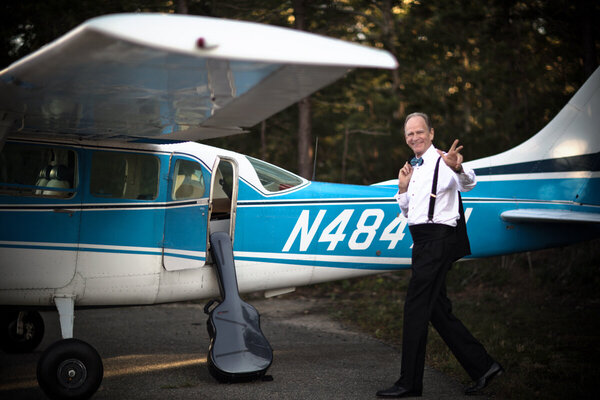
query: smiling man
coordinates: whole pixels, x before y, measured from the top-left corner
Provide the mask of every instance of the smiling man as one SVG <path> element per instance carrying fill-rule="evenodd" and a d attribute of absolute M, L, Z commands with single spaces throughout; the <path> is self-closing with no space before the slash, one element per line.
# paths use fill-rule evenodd
<path fill-rule="evenodd" d="M 414 113 L 407 116 L 404 127 L 406 143 L 413 150 L 415 157 L 400 169 L 398 177 L 398 192 L 396 197 L 403 215 L 407 219 L 413 241 L 412 262 L 412 273 L 407 292 L 404 310 L 401 373 L 400 378 L 392 387 L 377 392 L 378 397 L 396 398 L 422 396 L 425 353 L 429 320 L 476 384 L 466 389 L 465 394 L 476 394 L 488 385 L 493 378 L 503 372 L 502 367 L 492 359 L 485 349 L 471 334 L 461 321 L 452 314 L 452 305 L 446 294 L 446 276 L 453 262 L 470 253 L 464 218 L 459 192 L 470 191 L 476 184 L 476 177 L 473 170 L 463 167 L 462 147 L 456 139 L 446 154 L 433 146 L 434 130 L 427 115 L 422 113 Z"/>
<path fill-rule="evenodd" d="M 434 136 L 434 130 L 430 125 L 429 119 L 427 115 L 422 113 L 414 113 L 409 116 L 405 122 L 405 138 L 408 145 L 413 151 L 417 158 L 421 157 L 428 150 L 432 143 Z"/>

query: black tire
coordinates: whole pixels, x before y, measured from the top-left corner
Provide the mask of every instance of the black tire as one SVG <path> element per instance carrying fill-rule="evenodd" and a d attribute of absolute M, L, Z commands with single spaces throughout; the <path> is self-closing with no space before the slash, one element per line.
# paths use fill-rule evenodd
<path fill-rule="evenodd" d="M 78 339 L 65 339 L 52 344 L 42 355 L 37 366 L 37 379 L 40 387 L 50 399 L 88 399 L 96 392 L 100 385 L 103 377 L 103 366 L 101 358 L 96 350 L 90 345 Z"/>
<path fill-rule="evenodd" d="M 17 324 L 19 312 L 6 312 L 1 314 L 0 321 L 0 346 L 6 353 L 25 353 L 33 351 L 39 345 L 43 338 L 44 334 L 44 322 L 40 314 L 36 311 L 23 311 L 23 332 L 21 335 L 17 334 Z"/>

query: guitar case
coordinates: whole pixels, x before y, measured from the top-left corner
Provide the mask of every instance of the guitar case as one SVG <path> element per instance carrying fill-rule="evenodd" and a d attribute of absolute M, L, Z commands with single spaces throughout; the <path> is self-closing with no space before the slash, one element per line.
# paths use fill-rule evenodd
<path fill-rule="evenodd" d="M 243 382 L 263 378 L 273 359 L 272 348 L 262 332 L 260 325 L 260 316 L 257 310 L 251 305 L 243 301 L 240 297 L 237 283 L 231 238 L 227 232 L 215 232 L 210 235 L 211 250 L 217 270 L 221 299 L 209 301 L 204 308 L 204 312 L 208 314 L 207 327 L 210 338 L 209 352 L 207 360 L 209 371 L 214 378 L 221 382 Z"/>

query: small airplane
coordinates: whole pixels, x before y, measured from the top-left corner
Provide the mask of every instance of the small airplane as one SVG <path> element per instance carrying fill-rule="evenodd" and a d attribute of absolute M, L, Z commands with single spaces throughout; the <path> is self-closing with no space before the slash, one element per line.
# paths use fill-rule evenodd
<path fill-rule="evenodd" d="M 290 29 L 197 16 L 142 14 L 119 14 L 92 19 L 43 48 L 0 72 L 0 305 L 1 309 L 0 346 L 8 352 L 28 352 L 41 343 L 44 327 L 38 309 L 57 309 L 63 339 L 45 350 L 38 363 L 38 381 L 45 392 L 56 398 L 86 398 L 95 392 L 102 381 L 102 360 L 91 344 L 72 338 L 75 308 L 156 304 L 210 298 L 220 293 L 208 236 L 215 232 L 227 232 L 232 239 L 239 290 L 243 293 L 262 291 L 269 297 L 291 292 L 299 286 L 410 268 L 412 241 L 394 198 L 397 180 L 366 186 L 313 182 L 258 159 L 191 141 L 239 133 L 339 78 L 353 68 L 397 68 L 397 61 L 387 52 Z M 473 259 L 558 246 L 600 237 L 600 72 L 599 68 L 546 127 L 522 145 L 500 154 L 466 163 L 478 174 L 478 187 L 463 195 Z"/>

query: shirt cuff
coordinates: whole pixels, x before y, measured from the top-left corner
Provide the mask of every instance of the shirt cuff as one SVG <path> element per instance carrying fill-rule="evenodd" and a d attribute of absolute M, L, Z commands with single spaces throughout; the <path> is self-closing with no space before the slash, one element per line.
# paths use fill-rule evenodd
<path fill-rule="evenodd" d="M 457 173 L 457 175 L 460 185 L 464 188 L 471 188 L 475 186 L 476 182 L 476 177 L 475 172 L 471 169 L 463 166 L 463 170 L 461 173 Z"/>
<path fill-rule="evenodd" d="M 407 192 L 403 193 L 399 193 L 399 191 L 395 196 L 395 198 L 399 205 L 402 210 L 408 209 L 408 196 Z"/>

